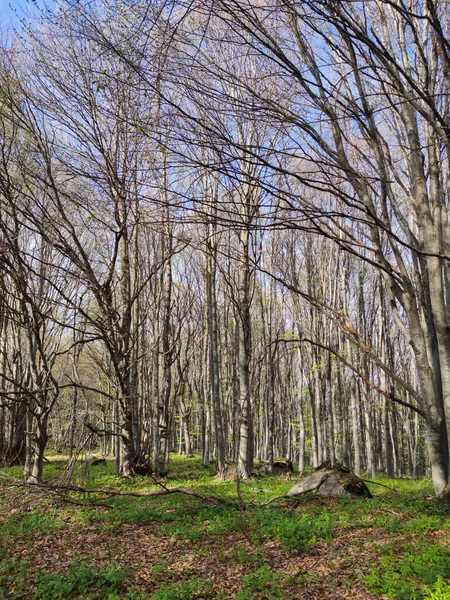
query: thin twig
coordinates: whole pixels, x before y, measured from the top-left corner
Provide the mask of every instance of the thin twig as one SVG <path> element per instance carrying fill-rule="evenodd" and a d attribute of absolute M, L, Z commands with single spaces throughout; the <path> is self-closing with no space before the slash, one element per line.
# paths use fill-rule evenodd
<path fill-rule="evenodd" d="M 384 508 L 379 509 L 383 512 L 387 512 L 394 515 L 394 516 L 398 517 L 402 519 L 403 519 L 407 518 L 405 516 L 390 509 Z"/>
<path fill-rule="evenodd" d="M 295 498 L 297 497 L 295 496 L 279 495 L 281 496 L 278 496 L 274 497 L 267 502 L 261 505 L 263 506 L 267 506 L 276 500 L 282 499 Z"/>
<path fill-rule="evenodd" d="M 383 487 L 392 491 L 396 493 L 401 494 L 401 492 L 392 487 L 386 485 L 381 483 L 372 481 L 373 480 L 362 479 L 363 482 L 368 483 L 369 483 Z"/>

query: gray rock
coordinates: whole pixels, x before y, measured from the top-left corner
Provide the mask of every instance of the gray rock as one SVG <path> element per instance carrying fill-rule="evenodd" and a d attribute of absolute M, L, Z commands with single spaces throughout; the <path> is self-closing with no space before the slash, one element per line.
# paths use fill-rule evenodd
<path fill-rule="evenodd" d="M 310 492 L 314 492 L 322 496 L 335 495 L 342 497 L 345 496 L 359 496 L 368 498 L 372 498 L 370 491 L 362 480 L 356 475 L 339 470 L 325 471 L 315 471 L 315 473 L 296 484 L 288 491 L 287 496 L 292 497 Z"/>

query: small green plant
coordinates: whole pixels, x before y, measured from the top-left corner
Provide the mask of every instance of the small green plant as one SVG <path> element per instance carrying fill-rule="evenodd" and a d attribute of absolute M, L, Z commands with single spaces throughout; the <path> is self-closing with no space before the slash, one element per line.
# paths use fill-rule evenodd
<path fill-rule="evenodd" d="M 448 600 L 450 597 L 450 584 L 444 581 L 443 577 L 438 577 L 435 583 L 427 589 L 424 589 L 425 595 L 423 600 Z"/>
<path fill-rule="evenodd" d="M 26 514 L 14 514 L 6 521 L 0 525 L 0 533 L 16 537 L 20 537 L 34 533 L 44 533 L 58 530 L 65 526 L 65 521 L 59 516 L 55 510 L 51 510 L 47 512 L 42 512 L 37 510 Z"/>
<path fill-rule="evenodd" d="M 320 582 L 320 576 L 313 572 L 309 571 L 305 571 L 297 576 L 294 581 L 298 584 L 305 584 L 316 583 Z"/>
<path fill-rule="evenodd" d="M 31 564 L 29 558 L 21 559 L 14 556 L 10 557 L 5 549 L 1 548 L 0 555 L 0 600 L 18 600 L 24 597 L 28 589 L 27 578 Z"/>
<path fill-rule="evenodd" d="M 262 552 L 252 552 L 244 545 L 239 545 L 232 549 L 231 556 L 235 559 L 238 564 L 247 565 L 251 565 L 255 567 L 261 566 L 264 560 Z"/>
<path fill-rule="evenodd" d="M 203 581 L 197 578 L 193 578 L 188 581 L 183 583 L 163 583 L 158 591 L 151 596 L 151 600 L 191 600 L 196 597 L 201 598 L 205 598 L 205 594 L 211 586 L 208 582 Z"/>
<path fill-rule="evenodd" d="M 450 555 L 446 547 L 423 540 L 421 548 L 411 544 L 405 544 L 401 547 L 393 544 L 386 547 L 381 550 L 385 555 L 381 557 L 380 566 L 373 568 L 364 579 L 365 583 L 372 592 L 385 595 L 389 598 L 403 600 L 421 600 L 426 597 L 433 598 L 433 594 L 439 600 L 450 597 L 442 595 L 445 588 L 449 589 L 448 582 L 450 575 Z"/>
<path fill-rule="evenodd" d="M 324 512 L 315 518 L 308 515 L 304 515 L 298 520 L 281 532 L 280 539 L 283 545 L 286 550 L 295 550 L 302 549 L 309 544 L 313 544 L 319 541 L 329 541 L 332 535 L 331 521 L 328 512 Z"/>
<path fill-rule="evenodd" d="M 443 527 L 442 519 L 436 516 L 429 516 L 425 515 L 419 517 L 408 520 L 405 526 L 405 531 L 412 533 L 420 533 L 425 532 L 436 531 L 442 529 Z"/>
<path fill-rule="evenodd" d="M 129 575 L 112 566 L 107 569 L 102 569 L 87 563 L 72 563 L 68 571 L 65 575 L 61 575 L 53 573 L 45 573 L 41 574 L 35 594 L 35 598 L 43 600 L 57 600 L 77 598 L 81 596 L 83 598 L 107 599 L 110 600 L 123 591 L 123 584 Z"/>
<path fill-rule="evenodd" d="M 152 571 L 152 576 L 153 578 L 157 578 L 166 573 L 167 573 L 167 566 L 162 564 L 157 564 L 153 566 Z"/>
<path fill-rule="evenodd" d="M 149 597 L 148 594 L 139 590 L 135 590 L 131 589 L 132 590 L 129 590 L 126 596 L 126 600 L 148 600 Z M 116 595 L 110 595 L 107 600 L 123 600 L 124 596 Z"/>
<path fill-rule="evenodd" d="M 283 600 L 285 597 L 280 583 L 281 579 L 281 574 L 274 572 L 268 565 L 264 565 L 255 572 L 243 577 L 243 587 L 237 595 L 237 600 L 255 600 L 256 598 L 260 600 Z"/>
<path fill-rule="evenodd" d="M 180 522 L 174 522 L 164 523 L 160 526 L 159 531 L 160 534 L 171 537 L 176 537 L 183 540 L 200 541 L 202 537 L 202 531 L 197 527 L 193 526 L 193 524 L 188 521 L 184 523 Z"/>
<path fill-rule="evenodd" d="M 280 539 L 284 549 L 288 551 L 303 550 L 309 546 L 320 540 L 327 541 L 331 539 L 332 535 L 332 531 L 331 522 L 329 514 L 325 511 L 315 517 L 309 514 L 298 515 L 292 512 L 276 513 L 272 511 L 264 511 L 256 515 L 255 521 L 261 526 L 260 533 L 267 536 L 270 539 Z"/>
<path fill-rule="evenodd" d="M 205 533 L 212 535 L 222 535 L 228 532 L 239 531 L 242 527 L 239 511 L 233 508 L 223 506 L 219 506 L 199 511 L 196 517 L 196 521 Z"/>

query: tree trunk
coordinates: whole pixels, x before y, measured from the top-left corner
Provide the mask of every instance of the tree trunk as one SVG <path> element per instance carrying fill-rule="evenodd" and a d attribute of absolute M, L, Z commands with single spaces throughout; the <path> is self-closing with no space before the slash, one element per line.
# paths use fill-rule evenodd
<path fill-rule="evenodd" d="M 218 323 L 216 289 L 216 271 L 217 247 L 215 225 L 214 221 L 209 224 L 207 248 L 206 268 L 207 313 L 209 340 L 209 375 L 214 424 L 216 455 L 216 470 L 222 477 L 226 467 L 225 461 L 226 454 L 223 419 L 220 392 L 220 377 L 218 343 Z M 213 212 L 215 216 L 216 207 L 214 205 Z M 212 192 L 215 195 L 218 191 Z"/>
<path fill-rule="evenodd" d="M 48 439 L 47 427 L 48 425 L 48 413 L 43 414 L 38 412 L 35 415 L 35 428 L 32 434 L 31 441 L 32 451 L 33 455 L 30 475 L 27 478 L 27 483 L 40 483 L 42 479 L 44 464 L 44 455 Z"/>
<path fill-rule="evenodd" d="M 251 332 L 250 309 L 250 279 L 249 256 L 249 231 L 242 227 L 239 243 L 238 288 L 237 322 L 238 328 L 238 370 L 240 401 L 238 458 L 237 465 L 239 477 L 246 479 L 250 476 L 252 469 L 252 422 L 250 391 Z"/>

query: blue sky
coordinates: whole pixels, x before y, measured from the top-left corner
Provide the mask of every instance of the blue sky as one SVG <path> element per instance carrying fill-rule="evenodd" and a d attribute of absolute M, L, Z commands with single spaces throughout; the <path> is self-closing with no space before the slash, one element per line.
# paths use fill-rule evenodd
<path fill-rule="evenodd" d="M 35 6 L 43 2 L 40 0 L 36 0 L 36 3 L 31 0 L 0 0 L 0 23 L 2 28 L 10 24 L 19 26 L 21 18 L 25 18 L 28 13 L 35 10 Z M 46 3 L 49 5 L 53 4 L 52 0 Z"/>

